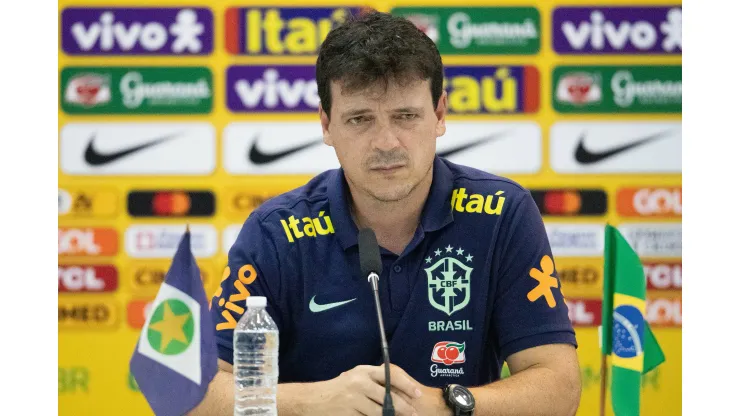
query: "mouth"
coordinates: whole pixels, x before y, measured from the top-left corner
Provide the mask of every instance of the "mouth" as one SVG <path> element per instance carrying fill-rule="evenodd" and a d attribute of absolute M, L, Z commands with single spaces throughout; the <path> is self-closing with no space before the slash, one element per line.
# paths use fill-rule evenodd
<path fill-rule="evenodd" d="M 395 172 L 406 166 L 403 164 L 391 164 L 393 165 L 381 166 L 371 168 L 372 171 L 384 173 L 390 173 Z"/>

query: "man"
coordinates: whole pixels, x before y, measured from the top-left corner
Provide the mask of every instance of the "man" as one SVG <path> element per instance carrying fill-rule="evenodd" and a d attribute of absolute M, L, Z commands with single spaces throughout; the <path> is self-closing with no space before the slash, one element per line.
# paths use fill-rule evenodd
<path fill-rule="evenodd" d="M 515 182 L 435 157 L 436 139 L 445 133 L 446 97 L 441 59 L 433 42 L 407 20 L 373 12 L 330 31 L 319 52 L 316 73 L 321 102 L 320 117 L 325 143 L 334 148 L 342 168 L 322 173 L 302 187 L 269 200 L 248 217 L 229 255 L 228 267 L 211 306 L 219 344 L 220 370 L 195 414 L 231 414 L 233 410 L 232 332 L 250 294 L 268 297 L 268 311 L 280 329 L 278 405 L 279 415 L 380 415 L 384 394 L 384 373 L 372 292 L 365 278 L 360 276 L 357 240 L 358 228 L 373 228 L 381 248 L 383 270 L 380 280 L 380 296 L 393 367 L 391 379 L 395 409 L 398 415 L 453 415 L 456 405 L 448 404 L 443 390 L 449 383 L 465 386 L 474 399 L 477 415 L 574 415 L 580 398 L 580 382 L 574 333 L 569 320 L 542 220 L 530 194 Z M 513 375 L 498 382 L 504 360 Z"/>

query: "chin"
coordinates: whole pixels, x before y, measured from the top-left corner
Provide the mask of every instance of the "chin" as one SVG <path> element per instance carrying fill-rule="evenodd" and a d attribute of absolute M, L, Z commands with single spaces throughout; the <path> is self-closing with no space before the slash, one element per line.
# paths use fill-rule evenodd
<path fill-rule="evenodd" d="M 388 184 L 385 186 L 381 185 L 372 189 L 368 189 L 369 193 L 377 200 L 385 202 L 394 202 L 402 200 L 408 196 L 413 188 L 411 184 L 406 183 L 402 184 Z"/>

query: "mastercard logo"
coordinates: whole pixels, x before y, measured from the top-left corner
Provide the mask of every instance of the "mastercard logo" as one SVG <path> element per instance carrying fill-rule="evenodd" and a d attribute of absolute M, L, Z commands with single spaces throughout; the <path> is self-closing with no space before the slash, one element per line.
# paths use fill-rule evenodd
<path fill-rule="evenodd" d="M 152 203 L 152 207 L 155 214 L 160 215 L 185 215 L 190 211 L 191 205 L 191 198 L 186 192 L 161 192 L 156 194 L 155 193 Z"/>
<path fill-rule="evenodd" d="M 605 215 L 607 208 L 607 196 L 605 191 L 596 189 L 532 189 L 530 192 L 542 215 L 555 216 L 596 216 Z"/>
<path fill-rule="evenodd" d="M 207 217 L 215 215 L 215 195 L 210 191 L 170 190 L 163 190 L 161 191 L 133 191 L 128 194 L 128 211 L 131 216 L 136 217 Z"/>
<path fill-rule="evenodd" d="M 547 192 L 544 197 L 544 201 L 545 211 L 549 213 L 569 214 L 571 215 L 576 214 L 581 210 L 582 202 L 580 195 L 576 192 L 572 191 L 561 191 L 557 192 Z"/>

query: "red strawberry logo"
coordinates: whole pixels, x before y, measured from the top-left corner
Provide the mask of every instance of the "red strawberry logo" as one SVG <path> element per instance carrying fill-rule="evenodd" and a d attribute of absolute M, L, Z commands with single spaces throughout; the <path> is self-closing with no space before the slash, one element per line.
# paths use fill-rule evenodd
<path fill-rule="evenodd" d="M 570 102 L 577 104 L 584 104 L 597 98 L 600 94 L 598 84 L 599 80 L 590 74 L 584 73 L 579 73 L 577 74 L 572 74 L 565 77 L 559 82 L 559 89 L 564 86 Z M 560 98 L 567 99 L 566 97 L 562 97 Z M 590 96 L 594 94 L 594 98 Z"/>
<path fill-rule="evenodd" d="M 591 88 L 591 85 L 586 84 L 584 85 L 573 85 L 568 87 L 569 92 L 577 102 L 584 102 Z"/>
<path fill-rule="evenodd" d="M 446 365 L 458 364 L 465 362 L 465 357 L 464 353 L 465 347 L 465 343 L 462 344 L 453 342 L 443 341 L 436 344 L 433 350 L 432 359 L 433 362 L 440 362 Z"/>
<path fill-rule="evenodd" d="M 85 103 L 93 103 L 97 95 L 100 90 L 100 85 L 81 85 L 77 87 L 77 92 Z"/>
<path fill-rule="evenodd" d="M 444 361 L 445 364 L 449 365 L 453 363 L 458 357 L 459 355 L 459 351 L 458 349 L 453 347 L 449 347 L 446 351 L 446 357 Z"/>

